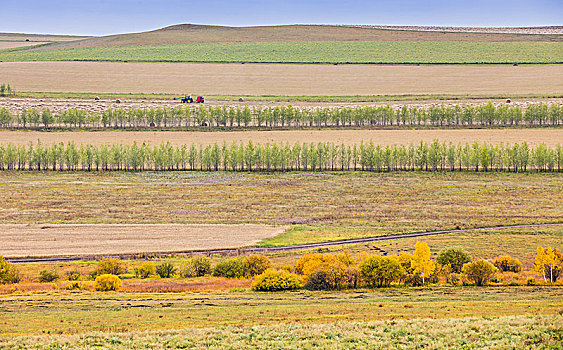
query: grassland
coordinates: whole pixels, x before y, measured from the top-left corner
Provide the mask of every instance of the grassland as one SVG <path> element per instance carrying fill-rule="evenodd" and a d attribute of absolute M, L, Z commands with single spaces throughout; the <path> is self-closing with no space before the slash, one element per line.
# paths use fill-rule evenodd
<path fill-rule="evenodd" d="M 303 224 L 314 228 L 293 230 L 265 244 L 281 245 L 414 231 L 527 223 L 561 222 L 563 204 L 561 174 L 431 173 L 400 173 L 383 174 L 361 173 L 297 173 L 273 174 L 172 172 L 164 173 L 39 173 L 35 172 L 25 173 L 1 172 L 0 177 L 0 196 L 5 199 L 1 205 L 0 222 L 5 223 L 219 223 Z"/>
<path fill-rule="evenodd" d="M 172 145 L 179 146 L 193 143 L 197 145 L 230 144 L 234 142 L 246 144 L 251 140 L 256 144 L 276 143 L 281 144 L 288 142 L 292 145 L 305 140 L 309 142 L 332 142 L 336 144 L 353 145 L 359 145 L 362 140 L 367 141 L 372 140 L 375 145 L 407 145 L 422 141 L 430 143 L 437 138 L 442 142 L 465 143 L 471 143 L 476 140 L 493 144 L 513 144 L 524 140 L 531 146 L 536 146 L 542 143 L 553 148 L 562 143 L 560 128 L 544 128 L 540 129 L 449 129 L 411 130 L 407 129 L 397 130 L 319 130 L 247 131 L 216 131 L 212 132 L 188 131 L 96 131 L 89 132 L 81 131 L 56 132 L 30 131 L 0 131 L 0 145 L 10 144 L 26 146 L 39 140 L 45 145 L 62 142 L 74 142 L 78 145 L 113 145 L 117 139 L 121 144 L 146 143 L 152 145 L 158 145 L 168 142 Z"/>
<path fill-rule="evenodd" d="M 494 322 L 499 317 L 526 316 L 519 321 L 529 325 L 531 321 L 528 317 L 540 315 L 555 322 L 552 326 L 555 336 L 561 337 L 560 325 L 556 327 L 563 305 L 560 296 L 562 287 L 498 287 L 494 288 L 444 287 L 372 290 L 361 290 L 354 292 L 298 292 L 278 294 L 274 298 L 268 293 L 231 292 L 227 293 L 166 294 L 156 293 L 81 293 L 77 294 L 60 292 L 30 295 L 1 295 L 0 300 L 2 335 L 6 337 L 46 334 L 82 334 L 87 326 L 89 332 L 121 333 L 126 337 L 127 332 L 138 332 L 195 328 L 200 330 L 195 332 L 211 332 L 202 327 L 233 327 L 244 329 L 259 325 L 290 329 L 298 323 L 303 327 L 325 324 L 329 324 L 336 329 L 350 322 L 376 322 L 376 329 L 383 332 L 384 324 L 397 327 L 397 322 L 431 322 L 435 324 L 448 324 L 452 322 L 471 323 L 475 326 L 481 322 Z M 5 343 L 10 338 L 2 338 Z"/>
<path fill-rule="evenodd" d="M 335 63 L 358 64 L 432 64 L 436 63 L 465 64 L 532 63 L 536 64 L 563 63 L 562 43 L 536 42 L 503 42 L 499 43 L 451 42 L 312 42 L 232 43 L 208 43 L 149 45 L 102 47 L 49 50 L 14 50 L 0 51 L 0 61 L 12 62 L 31 61 L 86 61 L 133 62 L 194 62 L 217 63 L 319 63 L 331 64 Z"/>
<path fill-rule="evenodd" d="M 91 93 L 92 98 L 97 92 L 116 93 L 186 93 L 212 95 L 266 95 L 291 96 L 324 95 L 331 96 L 445 94 L 493 95 L 532 94 L 562 94 L 563 65 L 521 66 L 455 66 L 450 65 L 424 66 L 330 65 L 265 65 L 137 63 L 82 62 L 1 62 L 0 67 L 0 77 L 18 91 L 73 92 Z"/>
<path fill-rule="evenodd" d="M 561 340 L 560 316 L 518 316 L 475 319 L 427 320 L 363 322 L 340 322 L 331 324 L 258 326 L 240 327 L 226 327 L 199 329 L 117 333 L 118 332 L 93 333 L 66 336 L 48 335 L 32 337 L 12 338 L 0 343 L 0 348 L 21 349 L 51 349 L 66 346 L 74 347 L 93 346 L 109 347 L 113 349 L 134 349 L 148 347 L 155 349 L 175 348 L 222 349 L 228 344 L 230 349 L 246 349 L 267 347 L 273 349 L 331 348 L 352 349 L 393 348 L 399 346 L 403 349 L 417 349 L 421 346 L 432 348 L 457 348 L 472 349 L 495 348 L 526 348 L 533 349 L 556 348 Z"/>

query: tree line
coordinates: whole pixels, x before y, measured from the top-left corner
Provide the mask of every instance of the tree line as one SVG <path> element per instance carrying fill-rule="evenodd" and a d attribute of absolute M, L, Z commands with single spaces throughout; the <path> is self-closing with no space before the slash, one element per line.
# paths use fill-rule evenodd
<path fill-rule="evenodd" d="M 0 145 L 0 170 L 103 171 L 146 171 L 150 170 L 165 171 L 180 170 L 221 171 L 345 171 L 355 170 L 381 172 L 402 171 L 485 171 L 525 172 L 531 170 L 541 172 L 563 171 L 563 146 L 550 147 L 542 144 L 532 147 L 526 143 L 504 144 L 495 145 L 476 141 L 472 143 L 446 143 L 435 140 L 430 143 L 423 142 L 407 145 L 376 145 L 371 141 L 353 145 L 337 144 L 330 142 L 319 143 L 269 144 L 240 143 L 201 145 L 194 144 L 174 146 L 168 142 L 152 146 L 145 143 L 128 145 L 119 144 L 95 146 L 91 144 L 77 145 L 73 142 L 44 145 L 39 141 L 35 144 L 31 142 L 26 146 L 12 144 Z"/>
<path fill-rule="evenodd" d="M 563 105 L 540 103 L 531 104 L 525 108 L 515 105 L 504 104 L 497 106 L 490 102 L 481 106 L 465 105 L 437 105 L 428 107 L 406 106 L 395 108 L 388 106 L 370 106 L 311 108 L 298 108 L 290 105 L 270 107 L 254 106 L 192 106 L 137 108 L 109 108 L 101 112 L 97 112 L 74 108 L 54 113 L 49 109 L 28 108 L 18 112 L 12 112 L 4 107 L 0 109 L 0 128 L 46 128 L 100 128 L 133 129 L 154 127 L 159 128 L 280 128 L 327 127 L 438 127 L 455 126 L 459 127 L 532 126 L 554 126 L 563 125 Z"/>

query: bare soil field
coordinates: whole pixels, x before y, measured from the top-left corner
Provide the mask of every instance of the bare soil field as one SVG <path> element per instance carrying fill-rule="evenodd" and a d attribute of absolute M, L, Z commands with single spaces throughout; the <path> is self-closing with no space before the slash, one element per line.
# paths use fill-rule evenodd
<path fill-rule="evenodd" d="M 336 96 L 421 94 L 550 94 L 563 92 L 563 65 L 521 66 L 474 66 L 452 65 L 437 66 L 313 65 L 209 64 L 76 62 L 0 62 L 0 77 L 19 91 L 68 92 L 158 93 L 182 93 L 226 95 L 261 95 L 314 96 L 323 95 Z"/>
<path fill-rule="evenodd" d="M 127 94 L 110 97 L 99 94 L 84 94 L 82 98 L 60 97 L 55 98 L 49 97 L 7 97 L 0 99 L 0 108 L 5 107 L 13 113 L 19 113 L 30 108 L 36 108 L 40 110 L 47 108 L 54 114 L 58 114 L 70 109 L 76 108 L 90 112 L 103 112 L 110 108 L 117 109 L 139 108 L 143 109 L 158 108 L 173 108 L 184 106 L 179 100 L 173 100 L 171 96 L 164 95 L 152 96 L 148 98 L 131 97 Z M 420 108 L 428 108 L 437 104 L 453 107 L 457 105 L 468 105 L 479 106 L 491 102 L 496 107 L 507 104 L 505 98 L 490 99 L 474 98 L 466 99 L 462 96 L 457 99 L 445 99 L 435 100 L 436 96 L 428 96 L 422 100 L 393 100 L 393 96 L 383 102 L 356 102 L 344 100 L 346 96 L 335 97 L 330 96 L 320 102 L 307 101 L 300 101 L 301 95 L 290 102 L 279 96 L 280 100 L 275 99 L 269 100 L 269 96 L 244 96 L 244 102 L 237 102 L 236 95 L 220 96 L 206 95 L 205 106 L 225 106 L 237 108 L 252 107 L 272 107 L 284 105 L 290 105 L 301 108 L 339 108 L 344 107 L 355 108 L 359 106 L 391 106 L 396 110 L 406 106 L 416 106 Z M 518 106 L 525 110 L 530 104 L 539 102 L 548 103 L 563 104 L 563 99 L 559 97 L 511 97 L 510 106 Z M 45 93 L 32 93 L 39 96 Z M 305 100 L 309 96 L 303 96 Z M 94 99 L 100 96 L 100 100 Z"/>
<path fill-rule="evenodd" d="M 163 252 L 190 250 L 228 248 L 234 248 L 254 244 L 264 239 L 273 237 L 285 231 L 286 226 L 253 225 L 249 224 L 241 225 L 113 225 L 58 225 L 46 224 L 44 225 L 0 225 L 0 255 L 7 257 L 48 256 L 98 255 L 124 253 Z"/>
<path fill-rule="evenodd" d="M 0 33 L 0 40 L 5 41 L 20 41 L 25 42 L 27 39 L 30 42 L 53 42 L 72 41 L 86 39 L 91 37 L 85 36 L 61 35 L 39 34 L 10 33 Z"/>
<path fill-rule="evenodd" d="M 16 41 L 1 41 L 0 39 L 0 50 L 5 49 L 17 48 L 31 46 L 48 43 L 46 42 L 36 42 Z"/>
<path fill-rule="evenodd" d="M 0 132 L 0 144 L 5 145 L 9 143 L 20 145 L 27 145 L 31 142 L 35 143 L 39 140 L 45 145 L 61 142 L 75 142 L 76 144 L 109 145 L 118 143 L 122 144 L 145 143 L 153 145 L 158 145 L 164 142 L 169 142 L 173 145 L 179 145 L 195 143 L 205 145 L 226 142 L 230 145 L 233 141 L 247 143 L 251 140 L 255 143 L 263 144 L 276 142 L 293 144 L 297 142 L 333 142 L 337 144 L 358 144 L 362 141 L 367 142 L 371 140 L 377 145 L 407 145 L 421 141 L 428 142 L 438 139 L 443 142 L 464 143 L 471 143 L 477 140 L 493 144 L 503 143 L 507 144 L 518 143 L 525 141 L 531 146 L 543 143 L 549 146 L 555 146 L 563 143 L 563 130 L 559 129 L 452 129 L 408 130 L 298 130 L 264 131 L 191 132 L 183 131 L 111 131 L 45 132 L 23 131 L 6 131 Z"/>

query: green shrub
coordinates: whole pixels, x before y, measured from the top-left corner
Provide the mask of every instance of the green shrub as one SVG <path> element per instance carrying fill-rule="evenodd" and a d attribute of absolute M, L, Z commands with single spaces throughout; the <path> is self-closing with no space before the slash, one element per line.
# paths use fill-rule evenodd
<path fill-rule="evenodd" d="M 170 278 L 175 274 L 176 270 L 172 263 L 168 262 L 165 262 L 158 265 L 155 270 L 157 275 L 158 275 L 162 278 Z"/>
<path fill-rule="evenodd" d="M 3 256 L 0 256 L 0 284 L 5 284 L 18 283 L 20 280 L 19 270 L 14 266 L 15 265 L 5 261 Z"/>
<path fill-rule="evenodd" d="M 99 261 L 96 271 L 95 270 L 96 275 L 101 275 L 106 274 L 117 275 L 125 273 L 126 269 L 122 261 L 114 258 L 106 258 Z"/>
<path fill-rule="evenodd" d="M 118 276 L 110 274 L 104 274 L 97 277 L 94 282 L 94 289 L 98 291 L 115 291 L 119 289 L 121 282 L 121 281 Z"/>
<path fill-rule="evenodd" d="M 450 266 L 452 272 L 457 273 L 461 273 L 464 264 L 471 262 L 470 256 L 464 251 L 460 249 L 452 248 L 447 248 L 449 249 L 444 249 L 440 251 L 436 260 L 437 263 L 443 266 Z"/>
<path fill-rule="evenodd" d="M 372 256 L 360 263 L 359 267 L 362 276 L 368 285 L 375 287 L 387 287 L 394 281 L 398 280 L 404 275 L 404 271 L 395 257 Z"/>
<path fill-rule="evenodd" d="M 305 284 L 304 288 L 311 290 L 329 290 L 333 289 L 327 271 L 323 270 L 317 270 L 310 273 Z"/>
<path fill-rule="evenodd" d="M 46 282 L 52 282 L 58 279 L 59 277 L 58 273 L 53 269 L 49 270 L 46 269 L 42 270 L 41 270 L 39 274 L 40 275 L 39 280 L 39 281 L 43 283 Z"/>
<path fill-rule="evenodd" d="M 209 274 L 212 272 L 211 265 L 211 261 L 208 257 L 202 256 L 197 256 L 190 258 L 180 266 L 179 272 L 180 276 L 186 278 L 197 277 L 201 277 Z"/>
<path fill-rule="evenodd" d="M 497 269 L 494 265 L 489 262 L 485 260 L 479 260 L 472 263 L 468 263 L 463 265 L 462 271 L 463 275 L 469 280 L 473 282 L 475 285 L 480 286 L 486 285 L 494 276 L 497 271 Z"/>
<path fill-rule="evenodd" d="M 498 257 L 494 259 L 493 263 L 496 268 L 503 272 L 512 272 L 517 273 L 521 271 L 522 270 L 522 266 L 521 262 L 517 259 L 513 258 L 508 255 L 504 255 Z"/>
<path fill-rule="evenodd" d="M 252 277 L 261 274 L 271 267 L 272 264 L 269 258 L 263 255 L 257 254 L 246 256 L 243 259 L 243 267 L 246 277 Z"/>
<path fill-rule="evenodd" d="M 138 278 L 143 279 L 147 278 L 152 275 L 154 275 L 156 271 L 154 263 L 150 262 L 151 261 L 147 261 L 140 264 L 140 265 L 135 268 L 135 276 Z"/>
<path fill-rule="evenodd" d="M 421 275 L 419 274 L 412 273 L 404 276 L 403 280 L 405 284 L 405 285 L 414 286 L 422 286 L 423 284 L 423 280 Z"/>
<path fill-rule="evenodd" d="M 232 258 L 231 259 L 227 259 L 220 262 L 214 267 L 213 272 L 213 276 L 219 277 L 234 278 L 241 278 L 245 276 L 244 269 L 244 265 L 241 258 Z"/>
<path fill-rule="evenodd" d="M 301 278 L 297 275 L 283 270 L 276 270 L 268 269 L 263 273 L 257 276 L 255 280 L 252 284 L 252 289 L 256 291 L 274 291 L 293 290 L 301 288 L 303 286 L 303 282 Z"/>
<path fill-rule="evenodd" d="M 538 284 L 536 279 L 532 277 L 528 277 L 526 281 L 526 285 L 530 286 L 534 286 Z"/>

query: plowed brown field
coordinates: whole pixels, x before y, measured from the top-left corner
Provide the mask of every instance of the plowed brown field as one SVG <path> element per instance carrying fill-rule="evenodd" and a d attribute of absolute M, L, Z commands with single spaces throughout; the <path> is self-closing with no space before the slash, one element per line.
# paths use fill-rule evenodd
<path fill-rule="evenodd" d="M 286 95 L 290 96 L 315 95 L 343 96 L 364 95 L 415 94 L 546 94 L 563 92 L 563 65 L 519 66 L 462 66 L 456 65 L 436 66 L 317 65 L 200 64 L 76 62 L 1 62 L 0 67 L 0 77 L 19 91 L 68 92 L 159 93 L 190 93 L 220 95 Z"/>
<path fill-rule="evenodd" d="M 225 248 L 234 248 L 254 244 L 264 239 L 273 237 L 285 231 L 287 227 L 281 226 L 255 225 L 248 224 L 242 225 L 50 225 L 0 225 L 0 255 L 8 257 L 86 255 L 128 253 L 159 252 Z"/>
<path fill-rule="evenodd" d="M 400 144 L 406 145 L 422 141 L 431 142 L 435 139 L 442 141 L 458 143 L 471 143 L 476 140 L 495 144 L 504 143 L 513 143 L 526 141 L 530 146 L 544 143 L 549 146 L 555 146 L 563 143 L 563 129 L 432 129 L 430 130 L 298 130 L 276 131 L 242 131 L 220 132 L 146 131 L 135 132 L 131 131 L 69 132 L 48 132 L 8 131 L 0 132 L 0 144 L 6 144 L 10 142 L 19 145 L 27 145 L 31 142 L 35 143 L 38 139 L 44 144 L 73 141 L 77 144 L 131 144 L 135 141 L 139 143 L 145 142 L 153 145 L 168 142 L 174 145 L 178 145 L 195 143 L 205 145 L 226 142 L 230 145 L 233 141 L 246 143 L 250 140 L 262 144 L 275 142 L 279 143 L 312 142 L 333 142 L 339 144 L 358 144 L 362 141 L 372 140 L 375 144 L 385 145 Z"/>

